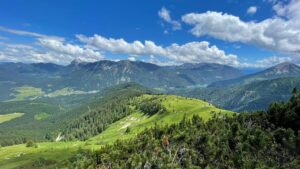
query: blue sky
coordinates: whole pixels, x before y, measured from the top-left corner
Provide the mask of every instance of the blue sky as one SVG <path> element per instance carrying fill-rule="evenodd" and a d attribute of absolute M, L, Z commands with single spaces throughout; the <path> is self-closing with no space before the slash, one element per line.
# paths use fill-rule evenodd
<path fill-rule="evenodd" d="M 300 50 L 300 14 L 297 9 L 300 5 L 299 0 L 253 0 L 249 1 L 239 0 L 212 0 L 208 1 L 190 0 L 143 0 L 111 1 L 84 0 L 30 0 L 26 1 L 20 0 L 2 0 L 0 7 L 0 61 L 25 62 L 51 62 L 59 64 L 66 64 L 75 59 L 86 61 L 95 61 L 103 59 L 116 60 L 123 59 L 140 60 L 163 65 L 187 63 L 212 62 L 239 67 L 268 67 L 284 61 L 291 61 L 299 64 Z"/>

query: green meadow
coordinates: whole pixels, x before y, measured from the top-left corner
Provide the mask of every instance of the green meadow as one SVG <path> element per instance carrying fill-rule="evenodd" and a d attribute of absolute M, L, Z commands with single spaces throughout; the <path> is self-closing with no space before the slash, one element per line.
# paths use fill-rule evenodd
<path fill-rule="evenodd" d="M 27 99 L 31 99 L 42 96 L 45 94 L 43 90 L 41 88 L 37 88 L 30 86 L 21 86 L 23 87 L 18 87 L 14 89 L 14 93 L 13 95 L 15 98 L 9 101 L 18 101 Z"/>
<path fill-rule="evenodd" d="M 0 115 L 0 124 L 4 122 L 9 121 L 16 118 L 20 117 L 24 115 L 24 113 L 20 113 L 14 112 L 16 113 L 4 114 Z"/>

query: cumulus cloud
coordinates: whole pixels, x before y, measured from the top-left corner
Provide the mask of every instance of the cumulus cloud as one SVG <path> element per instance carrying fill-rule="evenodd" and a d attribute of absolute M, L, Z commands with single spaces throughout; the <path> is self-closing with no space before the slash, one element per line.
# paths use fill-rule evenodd
<path fill-rule="evenodd" d="M 89 62 L 92 61 L 96 61 L 104 58 L 102 54 L 98 51 L 91 49 L 86 48 L 83 46 L 73 44 L 66 42 L 64 38 L 55 36 L 50 36 L 42 34 L 20 30 L 16 30 L 3 27 L 0 27 L 0 31 L 4 31 L 13 34 L 21 36 L 28 36 L 32 38 L 34 42 L 26 45 L 22 44 L 15 44 L 5 43 L 1 42 L 0 53 L 0 61 L 25 62 L 50 62 L 60 64 L 66 64 L 70 63 L 73 59 L 78 59 Z"/>
<path fill-rule="evenodd" d="M 127 58 L 129 59 L 128 60 L 132 61 L 136 61 L 136 58 L 132 56 Z"/>
<path fill-rule="evenodd" d="M 14 62 L 23 62 L 27 63 L 36 62 L 47 62 L 60 63 L 61 61 L 61 59 L 65 59 L 58 56 L 53 57 L 55 56 L 49 54 L 48 52 L 44 52 L 37 49 L 33 47 L 28 45 L 18 44 L 3 44 L 2 42 L 1 46 L 2 46 L 0 49 L 0 59 L 1 61 Z"/>
<path fill-rule="evenodd" d="M 205 13 L 191 13 L 187 14 L 182 17 L 182 21 L 194 27 L 190 31 L 192 34 L 198 37 L 208 35 L 213 37 L 219 39 L 231 42 L 241 42 L 247 44 L 253 44 L 257 46 L 271 50 L 290 53 L 300 53 L 300 1 L 296 0 L 291 0 L 290 4 L 274 6 L 275 10 L 276 8 L 277 15 L 272 18 L 267 19 L 260 22 L 250 21 L 251 22 L 242 21 L 239 17 L 225 13 L 209 11 Z"/>
<path fill-rule="evenodd" d="M 103 57 L 101 53 L 100 52 L 85 48 L 78 45 L 70 44 L 71 43 L 66 43 L 63 41 L 58 40 L 54 39 L 39 39 L 39 44 L 44 47 L 48 49 L 53 52 L 71 56 L 74 58 L 77 58 L 84 61 L 93 61 L 103 59 Z"/>
<path fill-rule="evenodd" d="M 248 8 L 247 13 L 247 14 L 252 15 L 256 13 L 257 11 L 257 7 L 256 6 L 252 6 Z"/>
<path fill-rule="evenodd" d="M 1 43 L 0 54 L 0 61 L 17 62 L 22 62 L 31 63 L 44 62 L 42 63 L 49 62 L 59 64 L 66 64 L 70 63 L 73 59 L 79 59 L 86 62 L 96 61 L 104 58 L 100 53 L 92 51 L 89 49 L 85 49 L 75 45 L 68 44 L 64 44 L 63 42 L 52 40 L 41 39 L 37 46 L 33 45 L 13 44 L 9 44 Z"/>
<path fill-rule="evenodd" d="M 162 65 L 172 65 L 184 63 L 196 63 L 207 62 L 223 64 L 239 67 L 264 67 L 288 60 L 277 57 L 272 57 L 258 61 L 254 64 L 240 62 L 238 57 L 233 54 L 228 54 L 224 51 L 206 41 L 197 41 L 180 44 L 175 43 L 165 46 L 157 45 L 155 42 L 147 40 L 143 42 L 138 40 L 131 42 L 122 39 L 107 38 L 99 35 L 95 35 L 90 37 L 83 35 L 76 35 L 76 36 L 80 43 L 71 43 L 62 38 L 52 38 L 52 36 L 43 35 L 39 36 L 35 36 L 36 35 L 31 32 L 19 36 L 33 36 L 34 43 L 26 44 L 12 44 L 0 42 L 0 61 L 27 62 L 50 62 L 60 64 L 69 64 L 72 60 L 77 59 L 87 62 L 92 62 L 104 59 L 103 53 L 123 54 L 128 56 L 128 59 L 133 61 L 140 60 L 140 56 L 149 62 Z"/>
<path fill-rule="evenodd" d="M 170 15 L 170 11 L 168 10 L 164 7 L 162 7 L 162 9 L 158 11 L 158 13 L 159 17 L 165 21 L 166 22 L 172 25 L 172 29 L 175 30 L 179 30 L 181 29 L 181 25 L 180 22 L 173 20 L 172 19 Z"/>
<path fill-rule="evenodd" d="M 255 67 L 263 68 L 268 67 L 270 67 L 278 64 L 284 62 L 290 62 L 292 59 L 289 57 L 283 57 L 271 56 L 273 57 L 269 57 L 261 60 L 256 61 Z"/>
<path fill-rule="evenodd" d="M 170 45 L 165 47 L 157 45 L 152 41 L 145 41 L 144 43 L 140 41 L 128 42 L 123 39 L 106 38 L 99 35 L 95 35 L 91 37 L 89 37 L 82 35 L 77 35 L 77 37 L 81 42 L 86 43 L 89 48 L 94 48 L 103 51 L 115 53 L 120 54 L 124 54 L 138 56 L 160 56 L 169 59 L 178 63 L 188 63 L 211 62 L 231 65 L 238 66 L 239 62 L 237 56 L 232 54 L 227 54 L 222 50 L 213 45 L 210 45 L 209 42 L 204 41 L 200 42 L 191 42 L 181 45 L 174 43 Z"/>

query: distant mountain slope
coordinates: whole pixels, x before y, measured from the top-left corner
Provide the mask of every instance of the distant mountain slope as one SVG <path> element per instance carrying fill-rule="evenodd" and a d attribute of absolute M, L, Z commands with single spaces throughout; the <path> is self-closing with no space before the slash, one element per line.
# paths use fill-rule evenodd
<path fill-rule="evenodd" d="M 226 109 L 236 111 L 247 111 L 263 109 L 266 110 L 269 104 L 275 101 L 286 101 L 290 98 L 293 88 L 300 88 L 300 77 L 283 77 L 285 78 L 280 78 L 268 80 L 255 81 L 248 84 L 241 84 L 233 86 L 229 86 L 213 88 L 214 87 L 207 88 L 187 89 L 180 91 L 176 91 L 175 93 L 186 96 L 198 98 L 207 100 L 207 101 Z"/>
<path fill-rule="evenodd" d="M 225 80 L 238 77 L 242 75 L 241 71 L 232 67 L 222 65 L 209 63 L 195 64 L 186 64 L 179 66 L 160 66 L 149 63 L 137 61 L 136 62 L 125 60 L 119 61 L 117 62 L 104 60 L 99 62 L 90 63 L 75 61 L 66 66 L 62 66 L 49 63 L 23 64 L 25 63 L 4 63 L 0 65 L 0 100 L 6 100 L 13 99 L 12 93 L 15 88 L 27 86 L 41 89 L 45 94 L 65 88 L 72 88 L 73 90 L 86 91 L 101 90 L 108 87 L 124 83 L 133 82 L 138 83 L 146 87 L 161 89 L 200 85 L 200 86 L 207 85 L 213 82 L 221 80 Z"/>
<path fill-rule="evenodd" d="M 241 85 L 248 84 L 252 82 L 259 81 L 274 79 L 282 77 L 300 77 L 300 67 L 295 64 L 287 62 L 284 62 L 260 72 L 257 73 L 244 76 L 234 79 L 227 80 L 223 81 L 216 82 L 210 85 L 209 87 L 221 87 L 228 86 Z"/>
<path fill-rule="evenodd" d="M 232 79 L 243 75 L 242 71 L 232 67 L 225 65 L 218 64 L 212 63 L 201 63 L 195 64 L 187 63 L 179 66 L 173 67 L 175 71 L 183 77 L 186 76 L 190 78 L 193 82 L 194 84 L 203 85 L 209 85 L 210 83 L 222 80 L 228 79 Z"/>

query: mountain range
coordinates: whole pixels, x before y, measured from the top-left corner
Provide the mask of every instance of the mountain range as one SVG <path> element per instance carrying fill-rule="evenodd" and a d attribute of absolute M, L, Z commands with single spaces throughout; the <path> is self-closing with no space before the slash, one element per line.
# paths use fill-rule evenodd
<path fill-rule="evenodd" d="M 290 97 L 290 93 L 294 87 L 300 87 L 300 67 L 292 63 L 286 62 L 277 65 L 262 71 L 251 74 L 244 75 L 242 70 L 232 67 L 224 65 L 211 63 L 185 64 L 174 66 L 161 66 L 146 62 L 125 60 L 119 61 L 112 61 L 104 60 L 92 63 L 82 62 L 75 60 L 70 64 L 65 66 L 48 63 L 35 63 L 31 64 L 19 63 L 4 63 L 0 64 L 0 101 L 25 100 L 29 100 L 46 97 L 67 96 L 72 95 L 96 93 L 106 88 L 120 84 L 131 82 L 165 93 L 173 93 L 185 96 L 204 99 L 223 108 L 236 111 L 247 111 L 261 109 L 266 109 L 269 104 L 273 101 L 285 101 Z"/>
<path fill-rule="evenodd" d="M 23 86 L 29 86 L 40 89 L 45 93 L 49 93 L 66 88 L 71 88 L 77 91 L 98 91 L 111 86 L 129 82 L 134 82 L 150 88 L 155 88 L 161 90 L 168 88 L 180 88 L 188 86 L 205 86 L 213 82 L 235 78 L 243 75 L 242 71 L 232 67 L 218 64 L 207 63 L 197 64 L 185 64 L 177 66 L 159 66 L 154 64 L 137 61 L 136 62 L 125 60 L 116 62 L 104 60 L 99 62 L 88 63 L 73 61 L 70 65 L 64 66 L 48 63 L 36 63 L 32 64 L 16 63 L 4 63 L 0 65 L 0 91 L 1 93 L 0 100 L 5 100 L 13 98 L 12 92 L 16 91 Z"/>
<path fill-rule="evenodd" d="M 197 98 L 204 99 L 210 102 L 223 108 L 231 110 L 240 112 L 245 111 L 252 111 L 261 109 L 263 110 L 267 109 L 269 104 L 275 101 L 287 101 L 291 97 L 291 93 L 294 88 L 300 88 L 300 67 L 292 63 L 285 62 L 275 66 L 254 74 L 247 75 L 233 79 L 222 81 L 215 82 L 211 84 L 205 88 L 198 88 L 188 89 L 174 90 L 170 93 L 175 93 L 180 95 Z"/>
<path fill-rule="evenodd" d="M 300 67 L 295 64 L 288 62 L 284 62 L 277 65 L 262 71 L 237 78 L 227 80 L 223 81 L 219 81 L 211 84 L 209 87 L 219 87 L 230 86 L 241 85 L 250 84 L 251 82 L 267 80 L 279 78 L 284 77 L 299 77 L 300 75 Z"/>

